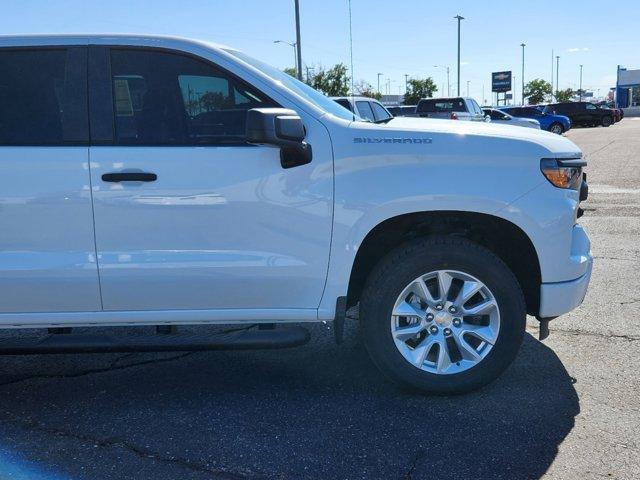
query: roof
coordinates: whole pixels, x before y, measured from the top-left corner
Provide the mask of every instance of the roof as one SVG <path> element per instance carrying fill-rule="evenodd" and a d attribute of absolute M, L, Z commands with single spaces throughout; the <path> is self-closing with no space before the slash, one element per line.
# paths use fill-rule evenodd
<path fill-rule="evenodd" d="M 141 45 L 165 47 L 183 47 L 187 45 L 226 50 L 236 50 L 231 47 L 211 42 L 175 36 L 148 34 L 130 34 L 96 33 L 87 34 L 78 33 L 75 34 L 0 35 L 0 46 L 4 47 L 17 46 L 62 45 L 116 44 L 129 45 Z"/>

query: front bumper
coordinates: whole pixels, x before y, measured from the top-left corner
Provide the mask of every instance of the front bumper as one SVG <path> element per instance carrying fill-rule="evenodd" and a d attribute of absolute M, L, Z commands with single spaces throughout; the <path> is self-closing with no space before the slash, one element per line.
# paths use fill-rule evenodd
<path fill-rule="evenodd" d="M 540 318 L 553 318 L 568 312 L 579 306 L 584 300 L 591 276 L 593 261 L 591 254 L 589 254 L 587 262 L 587 270 L 585 274 L 575 280 L 555 283 L 543 283 L 541 286 L 541 291 L 539 315 Z"/>

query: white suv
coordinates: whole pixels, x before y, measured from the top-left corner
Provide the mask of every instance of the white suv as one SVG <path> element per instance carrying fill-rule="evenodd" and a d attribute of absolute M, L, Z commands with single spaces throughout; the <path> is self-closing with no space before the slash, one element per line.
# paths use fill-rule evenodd
<path fill-rule="evenodd" d="M 398 118 L 379 124 L 361 121 L 337 103 L 291 77 L 231 48 L 173 38 L 110 35 L 100 36 L 0 37 L 0 326 L 4 328 L 48 328 L 51 335 L 35 342 L 28 339 L 3 342 L 0 353 L 275 347 L 303 343 L 308 337 L 297 327 L 263 328 L 277 323 L 334 321 L 338 341 L 345 317 L 359 317 L 368 351 L 376 364 L 394 380 L 429 392 L 461 392 L 480 387 L 498 376 L 515 357 L 524 333 L 527 312 L 545 321 L 579 306 L 586 292 L 592 266 L 589 239 L 577 221 L 586 191 L 580 150 L 568 139 L 542 131 L 471 122 Z M 249 326 L 223 338 L 165 335 L 133 340 L 60 335 L 75 326 L 170 326 L 192 324 L 239 324 Z"/>

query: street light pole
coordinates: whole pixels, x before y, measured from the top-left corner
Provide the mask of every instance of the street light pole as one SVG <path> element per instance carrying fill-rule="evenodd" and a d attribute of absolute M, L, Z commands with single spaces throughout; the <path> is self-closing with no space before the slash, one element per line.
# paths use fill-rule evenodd
<path fill-rule="evenodd" d="M 284 41 L 280 40 L 277 40 L 273 42 L 276 44 L 285 44 L 290 46 L 293 47 L 294 53 L 294 66 L 296 70 L 296 76 L 301 78 L 301 68 L 298 62 L 297 51 L 296 46 L 296 42 L 291 43 L 291 42 Z"/>
<path fill-rule="evenodd" d="M 467 95 L 465 96 L 469 97 L 469 89 L 470 81 L 465 82 L 467 83 Z"/>
<path fill-rule="evenodd" d="M 556 56 L 556 92 L 560 90 L 559 87 L 559 62 L 560 56 Z"/>
<path fill-rule="evenodd" d="M 525 82 L 524 78 L 525 64 L 525 48 L 526 44 L 522 43 L 521 45 L 522 49 L 522 64 L 521 85 L 522 105 L 524 105 L 524 88 Z"/>
<path fill-rule="evenodd" d="M 299 7 L 299 0 L 295 0 L 295 11 L 296 33 L 296 46 L 297 70 L 297 74 L 298 80 L 302 81 L 302 67 L 301 44 L 300 22 Z"/>
<path fill-rule="evenodd" d="M 382 73 L 377 73 L 377 91 L 379 95 L 380 93 L 380 77 L 384 74 Z"/>
<path fill-rule="evenodd" d="M 580 91 L 579 98 L 580 96 L 579 101 L 582 102 L 583 92 L 582 88 L 583 70 L 583 66 L 581 63 L 580 68 L 580 82 L 579 93 Z"/>
<path fill-rule="evenodd" d="M 408 74 L 404 74 L 405 78 L 405 94 L 408 90 Z"/>
<path fill-rule="evenodd" d="M 461 46 L 460 48 L 461 38 L 461 21 L 465 18 L 459 15 L 457 15 L 453 18 L 458 20 L 458 33 L 457 56 L 457 95 L 460 96 L 460 54 Z"/>

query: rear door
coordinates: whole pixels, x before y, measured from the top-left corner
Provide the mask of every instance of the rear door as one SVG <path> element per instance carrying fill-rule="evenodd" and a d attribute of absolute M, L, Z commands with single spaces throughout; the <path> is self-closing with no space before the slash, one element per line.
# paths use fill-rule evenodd
<path fill-rule="evenodd" d="M 91 46 L 91 111 L 93 144 L 90 153 L 98 256 L 104 310 L 174 310 L 249 309 L 267 311 L 278 309 L 317 309 L 322 294 L 328 265 L 332 212 L 332 155 L 327 130 L 310 117 L 303 117 L 309 142 L 313 148 L 313 161 L 307 165 L 283 170 L 279 148 L 246 144 L 246 113 L 250 108 L 279 106 L 265 94 L 206 59 L 166 50 Z"/>
<path fill-rule="evenodd" d="M 88 153 L 88 131 L 86 46 L 39 48 L 0 48 L 0 197 L 0 313 L 17 312 L 53 312 L 93 311 L 101 309 L 94 239 Z"/>

